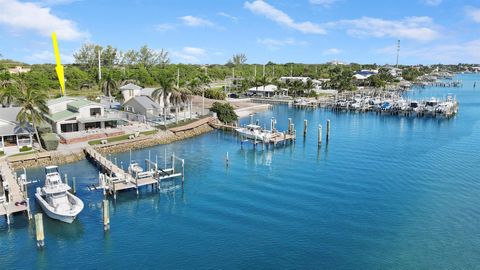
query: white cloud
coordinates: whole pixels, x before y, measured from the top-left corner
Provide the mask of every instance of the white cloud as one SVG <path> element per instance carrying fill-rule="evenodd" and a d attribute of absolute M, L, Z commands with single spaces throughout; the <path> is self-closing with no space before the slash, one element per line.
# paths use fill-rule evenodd
<path fill-rule="evenodd" d="M 416 63 L 442 63 L 447 64 L 468 63 L 479 63 L 480 61 L 480 43 L 480 39 L 469 41 L 463 43 L 445 44 L 418 47 L 402 48 L 400 52 L 400 58 L 405 59 L 415 59 Z M 396 46 L 390 46 L 376 50 L 377 54 L 394 56 L 396 53 Z"/>
<path fill-rule="evenodd" d="M 167 23 L 162 23 L 164 24 L 159 24 L 155 26 L 155 30 L 160 32 L 164 32 L 175 29 L 175 25 Z"/>
<path fill-rule="evenodd" d="M 58 5 L 70 4 L 72 3 L 82 1 L 80 0 L 41 0 L 40 3 L 40 4 L 49 6 Z"/>
<path fill-rule="evenodd" d="M 334 4 L 340 1 L 338 0 L 310 0 L 309 2 L 314 5 L 320 5 L 325 7 L 329 7 Z"/>
<path fill-rule="evenodd" d="M 327 32 L 319 25 L 308 21 L 304 22 L 297 22 L 292 19 L 289 15 L 282 11 L 261 0 L 256 0 L 252 2 L 245 2 L 244 7 L 252 12 L 256 14 L 261 15 L 281 25 L 301 32 L 307 34 L 324 34 Z"/>
<path fill-rule="evenodd" d="M 343 20 L 326 24 L 331 27 L 345 28 L 348 34 L 359 37 L 389 37 L 403 39 L 401 38 L 421 41 L 430 41 L 436 39 L 440 36 L 436 28 L 438 28 L 430 17 L 408 17 L 401 20 L 386 20 L 377 18 L 365 17 L 361 17 L 363 18 L 350 20 Z"/>
<path fill-rule="evenodd" d="M 423 3 L 430 6 L 436 6 L 440 5 L 443 1 L 441 0 L 422 0 Z"/>
<path fill-rule="evenodd" d="M 343 52 L 342 51 L 342 50 L 335 48 L 329 48 L 331 49 L 324 50 L 322 54 L 325 55 L 331 56 L 332 55 L 337 55 Z"/>
<path fill-rule="evenodd" d="M 270 49 L 279 49 L 280 47 L 287 46 L 291 46 L 295 45 L 304 46 L 308 45 L 308 43 L 304 41 L 299 41 L 292 38 L 282 39 L 276 39 L 267 38 L 263 39 L 257 39 L 257 43 L 267 46 Z"/>
<path fill-rule="evenodd" d="M 465 8 L 466 15 L 473 21 L 477 23 L 480 23 L 480 8 L 478 8 L 469 6 Z"/>
<path fill-rule="evenodd" d="M 178 60 L 179 62 L 186 63 L 196 64 L 201 62 L 201 58 L 205 56 L 206 54 L 206 50 L 201 48 L 193 47 L 185 47 L 181 49 L 183 50 L 177 51 L 172 51 L 172 56 Z"/>
<path fill-rule="evenodd" d="M 42 63 L 40 64 L 47 63 L 55 63 L 55 57 L 52 50 L 44 50 L 43 51 L 39 51 L 32 54 L 26 57 L 27 60 L 32 63 Z M 72 54 L 65 54 L 61 53 L 60 56 L 62 64 L 70 64 L 74 62 L 74 58 Z"/>
<path fill-rule="evenodd" d="M 214 24 L 208 20 L 202 18 L 189 15 L 181 17 L 178 18 L 185 24 L 185 25 L 193 27 L 208 26 L 214 26 Z"/>
<path fill-rule="evenodd" d="M 38 4 L 26 2 L 20 2 L 16 0 L 0 0 L 0 25 L 4 25 L 14 32 L 25 30 L 34 31 L 43 36 L 51 36 L 52 32 L 56 32 L 59 39 L 68 40 L 76 40 L 88 37 L 88 33 L 79 30 L 74 21 L 59 18 L 51 13 L 51 9 L 46 7 L 42 7 Z"/>
<path fill-rule="evenodd" d="M 217 15 L 230 19 L 233 21 L 238 21 L 238 17 L 236 17 L 227 13 L 223 12 L 219 12 L 218 14 L 217 12 Z"/>

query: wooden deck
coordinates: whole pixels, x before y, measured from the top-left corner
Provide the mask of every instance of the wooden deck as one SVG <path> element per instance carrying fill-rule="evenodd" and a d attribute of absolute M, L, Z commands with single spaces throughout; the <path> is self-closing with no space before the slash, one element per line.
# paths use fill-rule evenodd
<path fill-rule="evenodd" d="M 7 220 L 9 223 L 9 215 L 16 213 L 21 212 L 27 211 L 30 219 L 29 204 L 28 200 L 27 195 L 16 179 L 13 171 L 7 161 L 4 160 L 0 162 L 0 172 L 2 179 L 8 186 L 8 198 L 5 198 L 5 201 L 0 204 L 0 215 L 7 215 Z M 3 187 L 1 192 L 4 192 Z"/>
<path fill-rule="evenodd" d="M 102 173 L 100 182 L 102 182 L 99 186 L 115 197 L 116 197 L 116 192 L 124 190 L 135 189 L 138 195 L 138 189 L 143 186 L 147 186 L 158 187 L 162 180 L 171 178 L 180 177 L 183 179 L 183 168 L 181 173 L 175 173 L 174 168 L 164 169 L 158 169 L 156 164 L 153 164 L 154 169 L 135 176 L 129 174 L 99 153 L 97 150 L 89 146 L 84 149 L 87 158 L 97 165 Z M 182 160 L 182 169 L 184 161 Z"/>

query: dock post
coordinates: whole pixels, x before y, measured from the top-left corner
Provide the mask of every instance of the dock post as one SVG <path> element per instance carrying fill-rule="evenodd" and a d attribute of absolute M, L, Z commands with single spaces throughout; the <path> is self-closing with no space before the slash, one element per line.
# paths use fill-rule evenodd
<path fill-rule="evenodd" d="M 103 224 L 104 232 L 108 231 L 110 229 L 110 225 L 109 208 L 109 201 L 107 200 L 103 200 Z"/>
<path fill-rule="evenodd" d="M 318 146 L 320 147 L 322 143 L 322 125 L 320 124 L 318 128 Z"/>
<path fill-rule="evenodd" d="M 64 176 L 64 180 L 66 185 L 68 185 L 68 176 L 65 172 Z"/>
<path fill-rule="evenodd" d="M 328 118 L 327 122 L 327 125 L 326 130 L 327 128 L 326 133 L 326 139 L 327 143 L 328 143 L 330 136 L 330 120 Z"/>
<path fill-rule="evenodd" d="M 226 162 L 226 167 L 230 166 L 229 165 L 229 154 L 227 151 L 226 155 L 225 164 Z M 183 164 L 182 165 L 183 167 Z"/>
<path fill-rule="evenodd" d="M 76 177 L 72 177 L 72 191 L 75 195 L 76 193 Z"/>
<path fill-rule="evenodd" d="M 303 134 L 305 138 L 307 133 L 308 120 L 305 119 L 304 122 L 304 129 Z"/>
<path fill-rule="evenodd" d="M 292 126 L 291 127 L 292 123 L 292 119 L 290 118 L 288 118 L 288 134 L 291 134 L 292 132 L 291 128 Z"/>
<path fill-rule="evenodd" d="M 37 247 L 42 248 L 43 248 L 45 244 L 44 241 L 44 235 L 43 218 L 42 213 L 39 213 L 35 214 L 35 225 L 36 233 Z"/>
<path fill-rule="evenodd" d="M 250 114 L 250 124 L 253 124 L 254 123 L 253 114 Z"/>

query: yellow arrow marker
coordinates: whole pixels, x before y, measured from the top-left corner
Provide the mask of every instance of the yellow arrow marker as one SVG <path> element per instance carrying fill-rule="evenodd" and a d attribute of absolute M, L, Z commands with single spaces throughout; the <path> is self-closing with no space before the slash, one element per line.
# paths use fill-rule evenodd
<path fill-rule="evenodd" d="M 52 38 L 54 50 L 54 52 L 56 60 L 56 70 L 61 89 L 62 93 L 62 95 L 65 95 L 65 86 L 64 73 L 64 69 L 62 65 L 61 64 L 60 56 L 58 48 L 58 44 L 55 31 L 52 34 Z"/>

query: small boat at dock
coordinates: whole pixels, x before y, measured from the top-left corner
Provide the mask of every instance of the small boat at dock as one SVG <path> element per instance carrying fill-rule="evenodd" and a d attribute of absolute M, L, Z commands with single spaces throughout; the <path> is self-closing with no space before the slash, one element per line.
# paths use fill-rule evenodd
<path fill-rule="evenodd" d="M 45 168 L 46 177 L 45 175 L 45 183 L 44 187 L 37 187 L 35 195 L 37 201 L 43 210 L 50 218 L 59 220 L 68 223 L 72 223 L 78 214 L 83 210 L 84 206 L 83 202 L 80 199 L 69 192 L 70 186 L 62 182 L 57 166 L 49 166 Z"/>
<path fill-rule="evenodd" d="M 240 128 L 235 129 L 240 135 L 248 139 L 259 141 L 267 141 L 272 138 L 272 133 L 271 131 L 262 129 L 259 125 L 250 124 Z"/>

